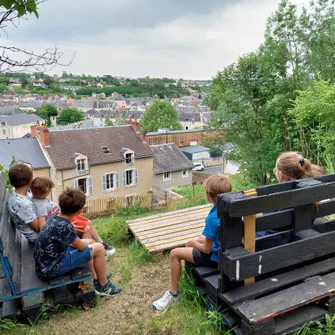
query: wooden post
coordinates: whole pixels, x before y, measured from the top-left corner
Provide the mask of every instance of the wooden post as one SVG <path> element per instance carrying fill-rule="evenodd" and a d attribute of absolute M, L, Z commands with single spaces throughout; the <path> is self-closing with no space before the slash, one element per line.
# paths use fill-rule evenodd
<path fill-rule="evenodd" d="M 252 215 L 251 215 L 244 217 L 243 222 L 244 220 L 244 249 L 248 251 L 249 252 L 254 253 L 255 251 L 255 246 L 256 224 L 256 214 Z M 253 197 L 253 196 L 257 196 L 257 192 L 255 188 L 250 190 L 244 191 L 245 195 Z M 255 282 L 255 278 L 253 277 L 244 280 L 244 285 L 248 285 L 251 284 Z"/>

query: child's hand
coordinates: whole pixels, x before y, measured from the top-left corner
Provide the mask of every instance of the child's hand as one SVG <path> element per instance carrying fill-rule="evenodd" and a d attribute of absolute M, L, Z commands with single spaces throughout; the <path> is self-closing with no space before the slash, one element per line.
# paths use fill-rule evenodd
<path fill-rule="evenodd" d="M 189 247 L 195 247 L 195 242 L 197 242 L 193 239 L 191 240 L 184 246 Z"/>

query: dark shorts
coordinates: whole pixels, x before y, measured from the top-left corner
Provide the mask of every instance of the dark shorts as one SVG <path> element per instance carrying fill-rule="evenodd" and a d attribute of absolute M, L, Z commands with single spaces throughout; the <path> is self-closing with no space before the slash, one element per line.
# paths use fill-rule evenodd
<path fill-rule="evenodd" d="M 203 266 L 215 268 L 218 268 L 218 263 L 214 261 L 211 260 L 211 252 L 210 254 L 206 254 L 202 252 L 198 249 L 197 248 L 193 248 L 192 257 L 193 255 L 194 265 L 197 266 Z"/>
<path fill-rule="evenodd" d="M 72 247 L 68 247 L 65 255 L 56 275 L 57 276 L 64 274 L 71 271 L 80 266 L 87 263 L 87 262 L 93 258 L 93 251 L 90 247 L 86 247 L 84 250 L 80 251 L 79 250 Z"/>

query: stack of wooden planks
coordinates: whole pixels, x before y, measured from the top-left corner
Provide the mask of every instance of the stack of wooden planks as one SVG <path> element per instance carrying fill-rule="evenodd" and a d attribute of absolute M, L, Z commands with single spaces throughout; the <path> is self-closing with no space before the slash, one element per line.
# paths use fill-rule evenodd
<path fill-rule="evenodd" d="M 186 209 L 174 211 L 167 213 L 146 217 L 131 221 L 127 221 L 128 228 L 134 235 L 139 242 L 152 254 L 171 249 L 176 247 L 183 246 L 191 239 L 201 236 L 204 226 L 206 217 L 212 206 L 213 205 L 204 205 Z"/>

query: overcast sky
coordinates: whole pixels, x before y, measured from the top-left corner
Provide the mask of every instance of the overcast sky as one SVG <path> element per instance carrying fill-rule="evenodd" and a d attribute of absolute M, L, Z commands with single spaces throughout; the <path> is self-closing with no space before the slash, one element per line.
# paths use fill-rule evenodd
<path fill-rule="evenodd" d="M 27 21 L 22 19 L 18 28 L 8 27 L 8 43 L 32 50 L 42 50 L 55 45 L 64 52 L 64 62 L 68 61 L 75 52 L 76 55 L 72 64 L 66 68 L 58 67 L 50 72 L 61 74 L 63 70 L 77 74 L 87 74 L 98 75 L 109 74 L 117 76 L 138 77 L 148 76 L 153 77 L 168 77 L 190 79 L 209 79 L 225 66 L 235 61 L 239 55 L 255 50 L 263 40 L 266 19 L 276 10 L 279 0 L 50 0 L 40 5 L 39 9 L 40 19 L 30 16 Z M 304 0 L 292 0 L 293 3 L 300 5 L 309 2 Z"/>

